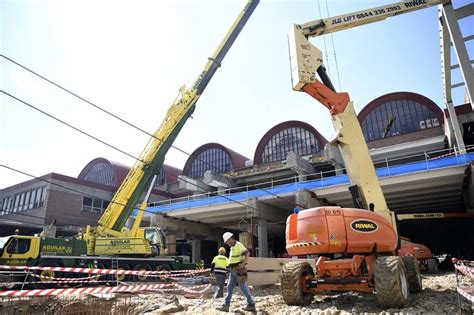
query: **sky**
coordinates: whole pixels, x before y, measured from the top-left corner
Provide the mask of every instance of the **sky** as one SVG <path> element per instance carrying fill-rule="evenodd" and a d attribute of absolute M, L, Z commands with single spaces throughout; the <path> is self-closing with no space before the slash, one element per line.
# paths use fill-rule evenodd
<path fill-rule="evenodd" d="M 246 0 L 228 0 L 92 1 L 0 0 L 0 50 L 2 54 L 31 69 L 94 103 L 151 133 L 156 130 L 182 85 L 190 87 L 245 4 Z M 258 6 L 199 100 L 192 119 L 188 121 L 173 145 L 190 154 L 201 145 L 212 142 L 219 143 L 251 159 L 261 137 L 275 125 L 288 120 L 299 120 L 311 124 L 328 140 L 334 134 L 328 110 L 305 94 L 292 91 L 287 46 L 287 33 L 292 25 L 387 4 L 395 1 L 369 0 L 262 0 Z M 312 39 L 312 43 L 323 50 L 326 65 L 337 89 L 349 92 L 358 112 L 373 99 L 390 92 L 409 91 L 425 95 L 444 109 L 443 103 L 437 7 L 433 7 L 379 22 Z M 4 94 L 0 94 L 0 163 L 39 177 L 52 172 L 77 177 L 86 164 L 100 156 L 130 166 L 135 162 L 131 157 L 116 151 L 69 128 Z M 106 115 L 2 58 L 0 62 L 0 86 L 2 90 L 138 158 L 148 140 L 148 136 Z M 31 179 L 0 166 L 0 189 Z M 166 157 L 165 163 L 182 169 L 189 156 L 171 148 Z M 472 17 L 461 21 L 463 36 L 474 35 L 474 21 Z M 457 88 L 452 96 L 456 105 L 464 102 L 464 88 Z M 470 58 L 474 60 L 474 40 L 467 44 Z M 460 70 L 453 70 L 453 84 L 461 81 Z M 473 0 L 453 0 L 455 8 L 467 4 Z"/>

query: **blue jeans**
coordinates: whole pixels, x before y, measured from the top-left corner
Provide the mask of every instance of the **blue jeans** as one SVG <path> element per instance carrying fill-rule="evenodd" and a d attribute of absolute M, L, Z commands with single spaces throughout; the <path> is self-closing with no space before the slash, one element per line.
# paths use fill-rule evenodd
<path fill-rule="evenodd" d="M 235 288 L 237 281 L 237 277 L 236 273 L 234 269 L 232 269 L 230 273 L 230 275 L 227 290 L 227 295 L 225 298 L 225 303 L 226 305 L 230 305 L 231 300 L 234 288 Z M 247 300 L 247 304 L 250 305 L 254 305 L 255 303 L 250 294 L 250 292 L 248 286 L 246 282 L 241 282 L 243 283 L 239 283 L 239 285 L 240 289 L 246 298 Z"/>
<path fill-rule="evenodd" d="M 216 298 L 222 298 L 223 296 L 223 292 L 225 284 L 226 276 L 226 274 L 218 273 L 214 273 L 215 276 L 217 284 L 216 285 L 217 289 L 214 296 Z"/>

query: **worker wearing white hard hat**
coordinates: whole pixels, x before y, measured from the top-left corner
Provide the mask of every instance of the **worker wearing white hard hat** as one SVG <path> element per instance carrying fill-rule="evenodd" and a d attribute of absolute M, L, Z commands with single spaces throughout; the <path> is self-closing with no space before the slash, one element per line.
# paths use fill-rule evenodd
<path fill-rule="evenodd" d="M 227 294 L 223 305 L 216 309 L 223 311 L 229 311 L 233 291 L 237 283 L 238 283 L 241 290 L 247 300 L 247 304 L 244 310 L 249 311 L 256 311 L 255 303 L 250 293 L 247 283 L 247 272 L 246 265 L 250 255 L 249 251 L 241 242 L 237 241 L 232 232 L 225 232 L 223 235 L 223 240 L 226 245 L 230 247 L 229 262 L 229 267 L 231 270 L 227 290 Z"/>

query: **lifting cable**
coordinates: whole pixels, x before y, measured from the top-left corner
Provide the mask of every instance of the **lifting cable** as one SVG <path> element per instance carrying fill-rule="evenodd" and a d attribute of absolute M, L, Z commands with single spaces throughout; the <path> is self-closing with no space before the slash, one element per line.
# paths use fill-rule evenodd
<path fill-rule="evenodd" d="M 336 52 L 333 35 L 333 33 L 331 33 L 330 36 L 331 37 L 333 53 L 335 62 L 337 77 L 339 89 L 339 91 L 342 91 L 340 77 L 339 73 L 337 57 Z M 326 4 L 327 18 L 330 18 L 328 5 L 328 0 L 325 0 Z M 319 0 L 318 1 L 319 3 Z"/>
<path fill-rule="evenodd" d="M 328 71 L 329 77 L 331 77 L 330 62 L 329 64 L 328 52 L 326 44 L 325 35 L 322 35 L 322 37 L 324 45 L 324 50 L 326 62 L 326 67 Z M 318 0 L 319 15 L 322 20 L 323 18 L 323 17 L 321 9 L 320 0 Z M 326 4 L 327 6 L 327 1 Z"/>

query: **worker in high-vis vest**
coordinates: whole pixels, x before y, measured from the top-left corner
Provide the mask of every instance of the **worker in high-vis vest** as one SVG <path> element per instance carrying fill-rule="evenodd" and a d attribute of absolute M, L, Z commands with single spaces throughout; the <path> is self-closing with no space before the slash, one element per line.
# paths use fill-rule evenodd
<path fill-rule="evenodd" d="M 255 303 L 250 293 L 247 283 L 247 272 L 246 265 L 250 255 L 249 251 L 241 242 L 237 241 L 231 232 L 227 232 L 223 234 L 223 240 L 226 245 L 230 247 L 229 261 L 230 275 L 227 289 L 227 293 L 223 305 L 217 308 L 217 310 L 228 312 L 230 308 L 230 304 L 232 297 L 233 291 L 237 283 L 247 300 L 247 304 L 244 310 L 247 311 L 256 312 L 256 308 Z"/>
<path fill-rule="evenodd" d="M 226 250 L 224 247 L 220 247 L 218 251 L 218 255 L 213 258 L 211 265 L 211 272 L 214 276 L 216 280 L 216 284 L 217 288 L 214 297 L 217 298 L 223 298 L 223 289 L 224 289 L 227 272 L 227 268 L 229 263 L 229 259 L 225 256 L 226 254 Z"/>

